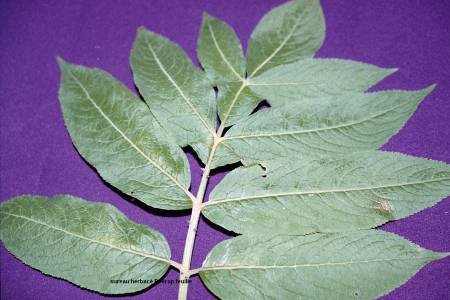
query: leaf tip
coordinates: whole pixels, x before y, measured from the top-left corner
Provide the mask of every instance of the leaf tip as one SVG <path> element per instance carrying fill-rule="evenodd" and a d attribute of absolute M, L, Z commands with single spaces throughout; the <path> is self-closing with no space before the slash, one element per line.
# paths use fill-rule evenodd
<path fill-rule="evenodd" d="M 66 67 L 67 63 L 61 56 L 57 55 L 56 58 L 56 60 L 61 70 L 65 65 Z"/>
<path fill-rule="evenodd" d="M 388 75 L 390 75 L 400 70 L 398 69 L 400 68 L 388 68 L 387 71 Z"/>
<path fill-rule="evenodd" d="M 450 256 L 450 252 L 438 252 L 430 251 L 431 253 L 431 255 L 429 259 L 431 263 L 431 261 L 435 261 L 446 258 Z"/>
<path fill-rule="evenodd" d="M 208 13 L 209 12 L 203 11 L 202 16 L 202 23 L 204 24 L 208 22 L 212 22 L 216 20 L 217 19 Z"/>
<path fill-rule="evenodd" d="M 433 91 L 437 85 L 438 84 L 433 84 L 419 91 L 419 92 L 423 98 L 424 97 L 425 97 Z"/>
<path fill-rule="evenodd" d="M 436 88 L 437 84 L 435 83 L 434 83 L 431 85 L 427 88 L 425 88 L 429 90 L 429 92 L 431 92 Z"/>
<path fill-rule="evenodd" d="M 138 27 L 137 32 L 138 35 L 142 34 L 148 31 L 147 30 L 143 25 L 142 25 Z"/>

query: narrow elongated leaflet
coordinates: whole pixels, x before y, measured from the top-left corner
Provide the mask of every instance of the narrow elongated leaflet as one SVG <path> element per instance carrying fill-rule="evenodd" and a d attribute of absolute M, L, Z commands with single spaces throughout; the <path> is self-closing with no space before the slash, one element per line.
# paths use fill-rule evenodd
<path fill-rule="evenodd" d="M 21 196 L 0 204 L 0 236 L 6 248 L 15 256 L 28 265 L 50 275 L 68 280 L 81 287 L 107 294 L 129 293 L 144 289 L 163 276 L 171 264 L 169 247 L 166 240 L 160 233 L 145 226 L 133 223 L 111 205 L 90 202 L 71 196 L 57 196 L 51 199 L 38 196 Z M 147 283 L 114 284 L 111 280 L 139 279 L 147 280 Z"/>
<path fill-rule="evenodd" d="M 199 59 L 207 74 L 218 88 L 218 111 L 219 117 L 224 126 L 230 126 L 249 115 L 255 108 L 262 99 L 254 94 L 246 84 L 245 79 L 245 63 L 240 42 L 232 28 L 226 24 L 226 23 L 204 13 L 203 20 L 197 50 Z"/>
<path fill-rule="evenodd" d="M 121 83 L 105 72 L 95 69 L 90 69 L 65 63 L 62 59 L 58 59 L 62 75 L 59 96 L 66 126 L 77 149 L 84 158 L 93 166 L 105 180 L 124 192 L 149 205 L 164 209 L 185 209 L 191 207 L 191 197 L 188 189 L 190 185 L 190 176 L 189 165 L 185 155 L 174 142 L 160 127 L 145 104 L 137 98 Z"/>
<path fill-rule="evenodd" d="M 305 234 L 315 232 L 335 232 L 373 228 L 391 220 L 403 218 L 433 205 L 450 195 L 450 166 L 444 163 L 388 152 L 369 151 L 356 153 L 350 155 L 313 158 L 302 156 L 266 162 L 264 171 L 259 165 L 239 168 L 231 172 L 215 188 L 210 195 L 210 199 L 203 208 L 202 213 L 212 222 L 237 233 L 254 234 L 271 232 L 281 234 Z"/>
<path fill-rule="evenodd" d="M 214 92 L 204 73 L 194 67 L 191 61 L 179 46 L 162 36 L 140 27 L 131 54 L 131 64 L 136 85 L 155 116 L 164 128 L 173 135 L 180 146 L 192 146 L 202 160 L 206 162 L 212 143 L 216 125 L 216 109 Z"/>
<path fill-rule="evenodd" d="M 337 96 L 348 93 L 357 92 L 364 92 L 371 87 L 398 69 L 386 69 L 363 63 L 349 60 L 329 59 L 305 59 L 294 63 L 275 67 L 256 77 L 248 80 L 249 85 L 251 90 L 263 98 L 268 100 L 273 107 L 285 103 L 290 103 L 304 99 L 318 98 L 330 96 Z"/>
<path fill-rule="evenodd" d="M 305 59 L 294 63 L 279 66 L 269 70 L 259 76 L 249 79 L 245 82 L 234 82 L 219 87 L 219 115 L 221 120 L 225 120 L 225 125 L 230 126 L 240 121 L 249 115 L 262 99 L 267 99 L 272 106 L 289 105 L 300 100 L 337 96 L 357 92 L 363 92 L 397 70 L 395 69 L 384 69 L 371 65 L 349 60 L 327 59 Z"/>
<path fill-rule="evenodd" d="M 286 3 L 275 8 L 268 13 L 261 19 L 252 33 L 248 44 L 247 57 L 247 73 L 248 77 L 254 77 L 265 72 L 267 70 L 276 66 L 291 63 L 306 58 L 311 58 L 321 46 L 325 36 L 325 27 L 323 14 L 320 6 L 320 2 L 315 0 L 294 0 Z"/>
<path fill-rule="evenodd" d="M 296 155 L 317 155 L 344 153 L 376 149 L 382 145 L 401 128 L 425 96 L 432 91 L 434 86 L 425 89 L 413 92 L 399 91 L 389 91 L 366 94 L 347 94 L 336 98 L 332 97 L 317 99 L 306 99 L 302 101 L 283 105 L 255 113 L 234 126 L 228 131 L 217 148 L 216 157 L 213 163 L 214 168 L 241 160 L 246 164 L 253 162 L 269 160 L 281 157 L 292 157 Z"/>
<path fill-rule="evenodd" d="M 208 288 L 221 299 L 372 299 L 385 294 L 405 282 L 429 262 L 448 256 L 448 253 L 437 253 L 422 248 L 396 235 L 386 232 L 370 230 L 335 234 L 316 234 L 305 236 L 283 235 L 267 236 L 240 236 L 220 243 L 209 253 L 200 272 L 202 280 Z"/>
<path fill-rule="evenodd" d="M 245 75 L 245 63 L 241 44 L 233 29 L 226 23 L 205 13 L 204 12 L 199 38 L 197 51 L 200 62 L 207 74 L 215 85 L 219 85 L 229 82 L 241 82 Z"/>

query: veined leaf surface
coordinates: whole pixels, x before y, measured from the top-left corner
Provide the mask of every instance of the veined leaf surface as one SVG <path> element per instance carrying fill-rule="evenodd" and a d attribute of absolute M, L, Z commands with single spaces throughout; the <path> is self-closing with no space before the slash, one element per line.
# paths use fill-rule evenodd
<path fill-rule="evenodd" d="M 132 94 L 125 86 L 105 72 L 95 69 L 90 69 L 65 63 L 61 58 L 59 60 L 62 75 L 59 96 L 66 126 L 77 149 L 88 162 L 97 169 L 102 178 L 129 195 L 151 206 L 164 209 L 185 209 L 191 207 L 191 200 L 189 191 L 190 181 L 189 165 L 185 155 L 172 139 L 162 130 L 146 105 Z"/>
<path fill-rule="evenodd" d="M 282 235 L 270 236 L 241 236 L 219 243 L 208 255 L 200 272 L 201 279 L 209 289 L 221 299 L 372 299 L 385 294 L 405 282 L 429 262 L 448 256 L 448 253 L 437 253 L 422 248 L 396 235 L 385 232 L 372 230 L 330 234 L 316 234 L 304 236 Z"/>
<path fill-rule="evenodd" d="M 262 99 L 253 92 L 247 85 L 242 82 L 234 82 L 225 84 L 219 87 L 218 94 L 218 111 L 221 122 L 226 127 L 233 125 L 249 116 L 252 112 L 262 100 Z"/>
<path fill-rule="evenodd" d="M 242 167 L 232 171 L 215 188 L 210 195 L 210 199 L 202 209 L 202 213 L 212 222 L 237 233 L 254 234 L 271 232 L 281 234 L 306 234 L 314 232 L 335 232 L 373 228 L 391 220 L 396 220 L 411 215 L 435 204 L 450 194 L 450 166 L 440 162 L 408 156 L 396 153 L 370 151 L 341 156 L 310 158 L 302 156 L 268 162 L 264 163 L 265 171 L 259 166 Z"/>
<path fill-rule="evenodd" d="M 359 62 L 349 60 L 329 59 L 305 59 L 297 62 L 285 65 L 277 66 L 254 78 L 249 79 L 250 89 L 263 98 L 268 100 L 272 106 L 288 103 L 305 99 L 317 98 L 331 96 L 337 96 L 348 93 L 357 92 L 364 92 L 387 76 L 393 73 L 397 69 L 385 69 Z"/>
<path fill-rule="evenodd" d="M 269 69 L 279 65 L 291 63 L 298 60 L 312 57 L 317 50 L 321 47 L 325 34 L 325 27 L 323 15 L 319 1 L 315 0 L 294 0 L 288 2 L 273 9 L 260 20 L 253 32 L 249 41 L 247 53 L 247 75 L 251 78 L 263 73 Z"/>
<path fill-rule="evenodd" d="M 191 61 L 180 47 L 166 38 L 156 33 L 140 28 L 131 53 L 131 64 L 136 85 L 155 116 L 163 127 L 174 136 L 180 146 L 191 145 L 202 160 L 206 162 L 215 133 L 216 121 L 216 106 L 214 92 L 204 73 L 194 67 Z"/>
<path fill-rule="evenodd" d="M 235 162 L 240 160 L 246 163 L 269 160 L 281 157 L 291 157 L 297 155 L 321 155 L 352 152 L 376 149 L 381 146 L 402 127 L 421 101 L 434 87 L 430 87 L 416 92 L 396 91 L 390 91 L 365 94 L 351 94 L 343 95 L 337 98 L 333 97 L 317 99 L 306 99 L 300 102 L 287 104 L 257 112 L 231 128 L 218 146 L 213 166 L 216 167 Z"/>
<path fill-rule="evenodd" d="M 241 44 L 233 29 L 226 23 L 205 13 L 203 14 L 203 20 L 199 37 L 198 48 L 198 55 L 201 65 L 204 67 L 207 74 L 215 85 L 220 85 L 227 82 L 240 82 L 245 76 L 245 63 Z"/>
<path fill-rule="evenodd" d="M 0 236 L 6 248 L 15 256 L 28 265 L 50 275 L 68 280 L 79 286 L 105 294 L 115 294 L 135 292 L 145 288 L 165 274 L 170 265 L 170 250 L 166 240 L 160 233 L 145 226 L 133 223 L 111 205 L 90 202 L 71 196 L 57 196 L 51 199 L 38 196 L 21 196 L 0 204 Z M 111 280 L 130 279 L 148 280 L 148 283 L 122 284 L 112 283 Z"/>

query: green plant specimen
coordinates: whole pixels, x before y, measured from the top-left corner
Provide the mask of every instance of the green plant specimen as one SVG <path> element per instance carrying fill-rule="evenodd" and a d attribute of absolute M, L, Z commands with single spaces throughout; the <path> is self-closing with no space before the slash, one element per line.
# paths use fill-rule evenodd
<path fill-rule="evenodd" d="M 396 70 L 348 60 L 312 58 L 324 40 L 325 24 L 319 0 L 294 0 L 277 7 L 265 15 L 252 33 L 245 58 L 239 39 L 227 24 L 209 15 L 204 14 L 198 45 L 198 56 L 204 71 L 196 68 L 178 45 L 156 33 L 139 28 L 130 59 L 135 81 L 144 102 L 105 71 L 74 65 L 58 59 L 62 75 L 59 96 L 66 126 L 77 150 L 98 172 L 103 179 L 123 192 L 152 207 L 167 210 L 192 209 L 182 262 L 172 260 L 168 243 L 162 234 L 143 225 L 133 223 L 111 205 L 90 202 L 68 195 L 48 197 L 23 195 L 0 204 L 0 237 L 7 249 L 26 264 L 54 277 L 66 279 L 81 287 L 105 294 L 125 294 L 145 289 L 159 279 L 172 267 L 180 271 L 179 299 L 187 299 L 189 277 L 199 275 L 209 290 L 221 299 L 371 299 L 385 294 L 402 284 L 428 263 L 450 255 L 426 250 L 396 235 L 373 229 L 385 223 L 406 217 L 433 205 L 450 195 L 450 166 L 441 162 L 376 150 L 401 129 L 423 99 L 433 90 L 433 85 L 418 91 L 393 90 L 370 93 L 365 92 Z M 220 243 L 212 249 L 200 269 L 191 269 L 191 259 L 200 215 L 228 230 L 241 235 Z M 204 164 L 202 179 L 196 195 L 191 192 L 191 176 L 188 162 L 182 147 L 191 146 Z M 231 171 L 214 189 L 206 201 L 204 197 L 211 169 L 239 162 L 243 165 Z M 114 281 L 131 278 L 146 279 L 132 284 L 113 284 Z M 269 108 L 252 113 L 264 99 L 270 104 Z"/>

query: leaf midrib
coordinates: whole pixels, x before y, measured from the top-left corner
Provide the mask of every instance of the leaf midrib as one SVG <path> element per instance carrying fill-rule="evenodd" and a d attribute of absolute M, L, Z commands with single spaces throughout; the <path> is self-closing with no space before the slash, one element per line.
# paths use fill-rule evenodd
<path fill-rule="evenodd" d="M 345 123 L 334 126 L 310 129 L 289 131 L 266 133 L 248 135 L 230 136 L 226 136 L 222 138 L 223 141 L 237 139 L 243 139 L 263 137 L 268 137 L 288 135 L 305 134 L 303 133 L 319 132 L 329 130 L 337 129 L 351 126 L 365 122 L 378 117 L 382 115 L 398 108 L 404 105 L 410 103 L 406 101 L 400 104 L 378 113 L 354 122 Z"/>
<path fill-rule="evenodd" d="M 72 72 L 69 69 L 68 72 L 77 84 L 82 90 L 85 94 L 88 100 L 101 115 L 126 141 L 143 157 L 159 170 L 163 174 L 171 180 L 192 200 L 192 196 L 190 192 L 186 189 L 183 186 L 179 181 L 160 166 L 140 149 L 134 142 L 129 139 L 121 129 L 117 127 L 114 123 L 104 112 L 97 104 L 92 98 L 89 93 L 84 86 Z"/>
<path fill-rule="evenodd" d="M 292 36 L 297 27 L 300 23 L 301 18 L 299 17 L 298 17 L 295 24 L 279 46 L 274 50 L 272 54 L 267 57 L 257 68 L 253 71 L 249 77 L 252 77 L 266 64 L 280 51 Z"/>
<path fill-rule="evenodd" d="M 200 272 L 219 270 L 249 269 L 275 269 L 298 268 L 333 266 L 345 265 L 360 264 L 371 263 L 393 261 L 398 260 L 400 261 L 407 260 L 428 259 L 433 257 L 415 256 L 414 257 L 404 258 L 393 258 L 381 259 L 365 260 L 355 261 L 331 262 L 326 263 L 306 264 L 284 265 L 228 265 L 209 267 L 201 267 Z"/>
<path fill-rule="evenodd" d="M 296 85 L 300 86 L 305 85 L 305 86 L 312 85 L 318 85 L 327 84 L 327 82 L 325 81 L 307 81 L 287 82 L 271 82 L 273 83 L 265 82 L 260 82 L 262 83 L 255 82 L 257 83 L 249 81 L 248 84 L 250 86 L 275 86 L 292 85 Z"/>
<path fill-rule="evenodd" d="M 266 194 L 260 195 L 234 198 L 214 200 L 212 199 L 204 204 L 204 207 L 230 202 L 235 202 L 251 200 L 260 200 L 265 198 L 282 197 L 290 196 L 309 195 L 319 194 L 348 192 L 361 191 L 386 188 L 402 187 L 412 185 L 424 184 L 428 183 L 444 181 L 450 180 L 450 177 L 442 177 L 431 180 L 427 180 L 410 182 L 400 183 L 389 185 L 384 185 L 368 187 L 350 188 L 323 190 L 301 191 L 281 193 Z"/>
<path fill-rule="evenodd" d="M 172 265 L 172 260 L 167 259 L 142 252 L 129 249 L 120 248 L 111 244 L 89 238 L 78 234 L 73 232 L 68 231 L 62 228 L 57 227 L 29 217 L 24 216 L 0 211 L 0 214 L 2 214 L 24 220 L 50 228 L 52 230 L 59 231 L 71 236 L 97 244 L 98 244 L 115 249 L 119 251 L 128 253 L 148 258 L 156 260 Z"/>
<path fill-rule="evenodd" d="M 224 128 L 227 123 L 229 117 L 232 110 L 233 109 L 236 102 L 242 92 L 248 85 L 246 81 L 242 80 L 242 83 L 240 87 L 230 105 L 225 115 L 219 128 L 220 128 L 218 132 L 221 134 L 222 134 Z M 222 141 L 226 138 L 222 136 L 221 141 Z"/>
<path fill-rule="evenodd" d="M 149 41 L 147 40 L 146 42 L 153 57 L 158 66 L 163 73 L 185 101 L 190 109 L 194 112 L 203 124 L 206 129 L 213 135 L 211 136 L 216 136 L 216 131 L 211 128 L 210 127 L 206 121 L 195 107 L 189 98 L 185 95 L 183 91 L 168 72 L 162 64 L 155 52 Z"/>
<path fill-rule="evenodd" d="M 214 33 L 213 29 L 209 21 L 207 24 L 212 38 L 215 46 L 217 49 L 222 59 L 235 76 L 241 81 L 244 79 L 240 76 L 240 75 L 234 68 L 228 60 L 218 44 L 217 40 Z"/>

